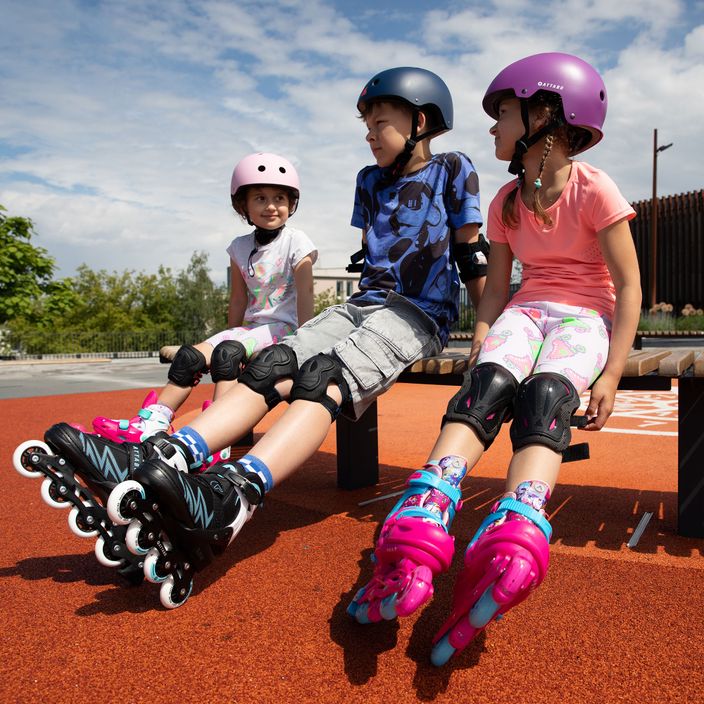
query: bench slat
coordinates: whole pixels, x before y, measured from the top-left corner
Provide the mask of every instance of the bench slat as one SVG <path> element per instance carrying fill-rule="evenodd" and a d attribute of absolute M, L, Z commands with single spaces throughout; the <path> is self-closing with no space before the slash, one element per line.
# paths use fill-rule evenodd
<path fill-rule="evenodd" d="M 672 352 L 660 362 L 659 371 L 660 376 L 676 377 L 682 375 L 686 369 L 692 365 L 694 361 L 694 350 L 677 350 Z"/>
<path fill-rule="evenodd" d="M 633 377 L 642 376 L 651 372 L 658 370 L 661 360 L 669 355 L 669 352 L 631 352 L 627 360 L 624 370 L 623 376 Z"/>
<path fill-rule="evenodd" d="M 679 377 L 692 365 L 694 376 L 704 376 L 704 351 L 685 349 L 668 351 L 653 351 L 631 350 L 623 373 L 623 377 L 641 377 L 652 373 L 664 377 Z M 403 374 L 462 375 L 468 367 L 468 352 L 445 351 L 434 357 L 420 359 L 410 365 Z M 168 345 L 161 348 L 159 353 L 162 364 L 173 360 L 180 345 Z"/>

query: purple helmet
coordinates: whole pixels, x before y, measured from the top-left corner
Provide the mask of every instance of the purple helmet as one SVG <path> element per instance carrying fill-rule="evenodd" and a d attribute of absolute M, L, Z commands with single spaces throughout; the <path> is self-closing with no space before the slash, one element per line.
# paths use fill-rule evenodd
<path fill-rule="evenodd" d="M 499 101 L 508 94 L 524 100 L 541 90 L 558 94 L 562 100 L 564 118 L 567 123 L 587 130 L 592 138 L 574 151 L 572 155 L 582 152 L 598 143 L 603 136 L 602 128 L 607 110 L 607 95 L 603 79 L 592 66 L 576 56 L 556 52 L 536 54 L 517 61 L 504 68 L 493 80 L 487 90 L 482 103 L 484 110 L 493 118 L 497 120 Z"/>

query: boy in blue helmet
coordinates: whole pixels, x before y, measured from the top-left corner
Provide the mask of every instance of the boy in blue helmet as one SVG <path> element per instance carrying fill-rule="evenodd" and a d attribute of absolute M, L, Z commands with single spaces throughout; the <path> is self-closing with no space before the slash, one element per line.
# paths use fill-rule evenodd
<path fill-rule="evenodd" d="M 352 224 L 362 229 L 365 255 L 359 291 L 345 303 L 328 308 L 279 344 L 266 348 L 246 365 L 236 385 L 189 425 L 170 437 L 163 433 L 141 443 L 117 445 L 60 423 L 46 431 L 47 442 L 69 461 L 79 475 L 100 473 L 92 458 L 110 455 L 116 466 L 128 468 L 132 479 L 115 486 L 107 502 L 108 515 L 117 524 L 128 525 L 125 542 L 132 553 L 144 555 L 144 574 L 148 580 L 161 583 L 161 602 L 170 609 L 182 604 L 191 593 L 193 573 L 208 564 L 233 539 L 272 487 L 298 469 L 319 447 L 340 411 L 356 419 L 415 360 L 441 352 L 458 312 L 459 273 L 477 303 L 486 273 L 487 245 L 479 235 L 480 218 L 478 178 L 470 159 L 460 152 L 431 155 L 430 138 L 453 128 L 452 99 L 445 83 L 433 72 L 404 66 L 384 71 L 370 79 L 359 97 L 358 108 L 368 130 L 366 137 L 376 162 L 358 173 Z M 201 474 L 196 471 L 210 455 L 244 435 L 283 399 L 291 406 L 242 460 L 217 463 Z M 444 479 L 441 466 L 424 471 L 427 492 Z"/>

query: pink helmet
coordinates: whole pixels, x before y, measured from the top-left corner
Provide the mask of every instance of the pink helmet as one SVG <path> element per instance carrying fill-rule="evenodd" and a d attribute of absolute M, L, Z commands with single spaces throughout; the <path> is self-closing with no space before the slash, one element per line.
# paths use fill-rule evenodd
<path fill-rule="evenodd" d="M 291 209 L 291 215 L 296 210 L 300 193 L 300 182 L 296 170 L 288 160 L 281 156 L 271 153 L 255 153 L 245 157 L 236 165 L 232 175 L 231 184 L 231 195 L 233 200 L 240 188 L 253 185 L 283 186 L 292 190 L 294 194 L 294 204 Z"/>
<path fill-rule="evenodd" d="M 537 54 L 518 60 L 502 70 L 493 80 L 487 90 L 482 103 L 484 110 L 494 119 L 498 119 L 498 102 L 508 94 L 524 100 L 540 90 L 558 94 L 562 100 L 564 120 L 569 124 L 583 128 L 591 134 L 591 138 L 572 153 L 577 154 L 597 144 L 603 136 L 602 129 L 607 109 L 607 95 L 603 80 L 597 71 L 588 63 L 573 55 L 555 52 Z"/>

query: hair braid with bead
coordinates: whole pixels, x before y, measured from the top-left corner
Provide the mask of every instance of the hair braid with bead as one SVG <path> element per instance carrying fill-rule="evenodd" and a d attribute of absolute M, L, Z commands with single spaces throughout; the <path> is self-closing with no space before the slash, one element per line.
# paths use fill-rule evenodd
<path fill-rule="evenodd" d="M 549 214 L 545 211 L 540 198 L 540 190 L 542 186 L 541 178 L 545 164 L 551 152 L 554 141 L 554 134 L 548 134 L 545 138 L 544 148 L 539 167 L 537 177 L 533 183 L 534 189 L 532 199 L 532 208 L 535 218 L 541 220 L 546 225 L 551 226 L 553 222 Z"/>

